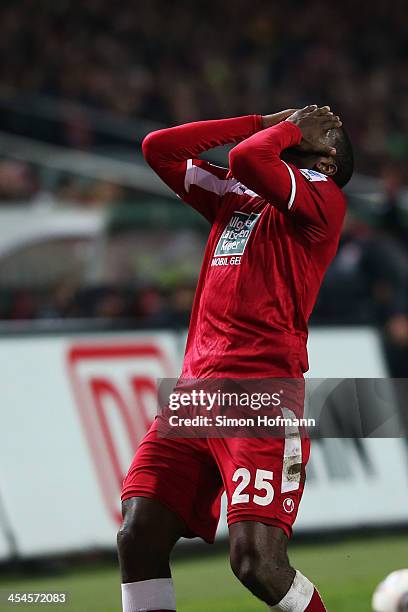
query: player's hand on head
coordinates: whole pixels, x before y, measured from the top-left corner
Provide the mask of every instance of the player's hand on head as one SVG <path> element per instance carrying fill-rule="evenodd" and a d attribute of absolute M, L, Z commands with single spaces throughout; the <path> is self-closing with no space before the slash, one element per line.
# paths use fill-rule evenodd
<path fill-rule="evenodd" d="M 287 109 L 271 114 L 262 116 L 262 126 L 264 129 L 276 125 L 281 122 L 285 120 L 296 112 L 299 109 Z"/>
<path fill-rule="evenodd" d="M 305 152 L 318 153 L 324 155 L 335 155 L 336 149 L 327 142 L 327 134 L 329 130 L 341 127 L 342 123 L 339 117 L 332 112 L 329 106 L 318 107 L 317 105 L 310 105 L 296 111 L 285 119 L 297 125 L 301 129 L 303 137 L 301 143 L 297 148 Z"/>

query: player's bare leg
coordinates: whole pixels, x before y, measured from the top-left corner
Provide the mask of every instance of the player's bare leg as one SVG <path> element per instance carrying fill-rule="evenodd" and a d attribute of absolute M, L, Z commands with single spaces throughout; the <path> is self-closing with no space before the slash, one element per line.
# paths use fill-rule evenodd
<path fill-rule="evenodd" d="M 235 575 L 249 590 L 262 600 L 272 604 L 279 602 L 288 591 L 295 575 L 295 570 L 290 566 L 287 554 L 287 537 L 280 528 L 250 521 L 243 521 L 231 525 L 229 529 L 230 537 L 230 550 L 231 566 Z"/>
<path fill-rule="evenodd" d="M 279 528 L 253 521 L 244 521 L 229 525 L 231 566 L 238 579 L 257 597 L 272 607 L 290 612 L 324 612 L 325 608 L 318 592 L 310 581 L 292 567 L 289 562 L 287 554 L 287 535 Z"/>
<path fill-rule="evenodd" d="M 122 502 L 123 522 L 117 536 L 118 552 L 122 581 L 122 599 L 124 612 L 135 612 L 147 609 L 157 612 L 172 611 L 176 609 L 169 560 L 171 552 L 176 542 L 185 532 L 185 527 L 181 520 L 175 514 L 155 500 L 141 497 L 134 497 Z"/>

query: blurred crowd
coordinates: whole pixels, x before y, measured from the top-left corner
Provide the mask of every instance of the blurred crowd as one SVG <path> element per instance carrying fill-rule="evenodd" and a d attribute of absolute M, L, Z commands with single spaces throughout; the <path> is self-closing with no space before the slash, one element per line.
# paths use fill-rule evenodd
<path fill-rule="evenodd" d="M 49 320 L 57 321 L 67 319 L 89 319 L 102 320 L 109 324 L 119 323 L 127 328 L 132 327 L 136 328 L 150 326 L 156 328 L 188 327 L 190 314 L 195 288 L 192 284 L 180 284 L 167 288 L 162 288 L 156 285 L 143 287 L 108 285 L 84 287 L 76 283 L 74 279 L 68 278 L 57 283 L 54 287 L 44 290 L 27 288 L 21 289 L 0 289 L 0 320 L 14 321 Z"/>
<path fill-rule="evenodd" d="M 398 163 L 408 157 L 408 82 L 406 28 L 406 2 L 396 0 L 390 5 L 380 0 L 356 4 L 354 0 L 332 3 L 316 0 L 312 3 L 289 0 L 280 5 L 264 0 L 222 2 L 198 0 L 187 5 L 180 1 L 157 0 L 118 3 L 114 0 L 89 0 L 85 2 L 42 0 L 40 9 L 36 0 L 3 0 L 0 9 L 2 32 L 0 43 L 0 89 L 25 96 L 34 93 L 77 102 L 124 117 L 140 117 L 168 124 L 203 118 L 265 112 L 314 102 L 331 104 L 342 117 L 356 145 L 359 170 L 374 174 L 384 161 L 391 159 Z M 95 137 L 84 113 L 67 108 L 63 133 L 58 135 L 66 144 L 91 148 Z M 16 119 L 6 116 L 17 131 Z"/>
<path fill-rule="evenodd" d="M 134 199 L 136 192 L 119 184 L 101 179 L 93 179 L 67 173 L 60 173 L 54 181 L 45 181 L 40 170 L 33 164 L 22 160 L 14 159 L 0 159 L 0 205 L 18 205 L 37 204 L 41 206 L 45 205 L 72 205 L 86 208 L 101 207 L 122 204 L 130 199 Z"/>

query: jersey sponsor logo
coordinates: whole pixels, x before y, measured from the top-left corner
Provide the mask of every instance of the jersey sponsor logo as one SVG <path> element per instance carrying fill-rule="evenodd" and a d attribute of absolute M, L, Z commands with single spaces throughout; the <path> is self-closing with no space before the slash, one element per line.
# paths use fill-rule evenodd
<path fill-rule="evenodd" d="M 314 170 L 308 169 L 300 169 L 300 171 L 307 180 L 311 182 L 320 181 L 327 181 L 327 176 Z"/>
<path fill-rule="evenodd" d="M 214 257 L 220 257 L 241 256 L 244 252 L 251 233 L 260 215 L 255 213 L 248 214 L 240 211 L 235 211 L 232 217 L 222 233 L 215 250 Z"/>

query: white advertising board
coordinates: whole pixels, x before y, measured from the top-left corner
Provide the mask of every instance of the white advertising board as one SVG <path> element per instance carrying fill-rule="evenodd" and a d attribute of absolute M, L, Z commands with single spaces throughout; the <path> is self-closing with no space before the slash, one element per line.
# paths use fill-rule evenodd
<path fill-rule="evenodd" d="M 99 547 L 112 547 L 119 518 L 120 503 L 119 498 L 121 481 L 133 455 L 134 449 L 146 428 L 152 406 L 152 390 L 158 377 L 174 376 L 178 365 L 179 354 L 177 340 L 172 334 L 154 334 L 53 338 L 6 339 L 0 343 L 0 369 L 2 373 L 2 396 L 0 440 L 0 481 L 4 511 L 15 535 L 19 554 L 26 555 Z"/>

